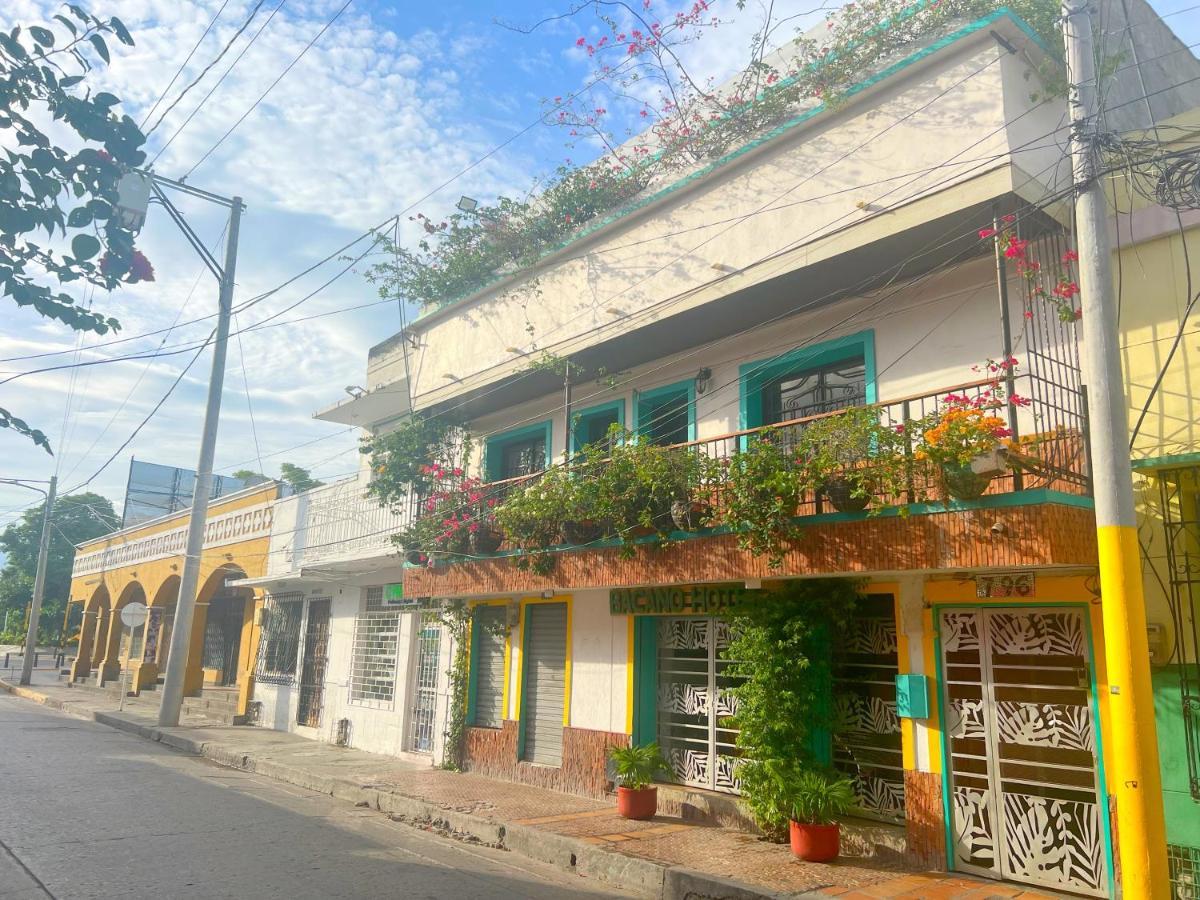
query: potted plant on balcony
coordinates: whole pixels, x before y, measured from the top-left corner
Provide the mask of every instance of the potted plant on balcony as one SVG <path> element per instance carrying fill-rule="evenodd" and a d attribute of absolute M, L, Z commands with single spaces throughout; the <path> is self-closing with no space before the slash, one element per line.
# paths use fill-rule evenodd
<path fill-rule="evenodd" d="M 568 476 L 561 467 L 555 466 L 532 478 L 525 484 L 513 489 L 506 499 L 496 507 L 495 520 L 510 545 L 522 552 L 513 558 L 518 568 L 532 570 L 535 574 L 547 575 L 554 569 L 554 557 L 550 549 L 560 543 L 565 495 L 570 488 Z"/>
<path fill-rule="evenodd" d="M 800 859 L 810 862 L 827 862 L 837 858 L 840 848 L 840 827 L 834 819 L 845 814 L 856 802 L 852 783 L 848 778 L 832 773 L 810 769 L 797 772 L 792 782 L 787 787 L 789 811 L 789 835 L 791 850 Z"/>
<path fill-rule="evenodd" d="M 767 558 L 771 568 L 780 568 L 787 544 L 800 534 L 794 521 L 799 503 L 801 484 L 800 470 L 792 453 L 787 452 L 771 430 L 763 429 L 759 433 L 748 436 L 745 448 L 721 464 L 726 468 L 726 519 L 731 528 L 737 531 L 739 548 Z"/>
<path fill-rule="evenodd" d="M 588 480 L 594 486 L 596 515 L 600 521 L 609 522 L 622 543 L 622 556 L 632 556 L 638 538 L 655 535 L 660 543 L 668 539 L 673 528 L 672 503 L 689 498 L 689 487 L 696 479 L 697 464 L 695 455 L 682 448 L 658 446 L 625 431 L 620 441 L 615 441 L 606 459 L 599 464 L 594 478 Z"/>
<path fill-rule="evenodd" d="M 617 786 L 617 813 L 627 819 L 646 820 L 653 818 L 657 810 L 657 788 L 651 783 L 659 773 L 669 769 L 670 764 L 664 757 L 657 743 L 652 742 L 641 746 L 614 747 L 609 750 L 609 758 L 614 767 Z"/>
<path fill-rule="evenodd" d="M 993 477 L 1007 468 L 1005 457 L 1005 441 L 1012 436 L 1006 422 L 999 416 L 994 403 L 952 394 L 947 396 L 939 410 L 916 423 L 914 430 L 917 436 L 916 457 L 927 461 L 932 465 L 943 496 L 959 500 L 977 500 L 987 489 Z"/>
<path fill-rule="evenodd" d="M 572 461 L 569 479 L 564 483 L 561 500 L 562 504 L 562 536 L 565 543 L 578 546 L 591 543 L 601 538 L 611 530 L 611 522 L 604 518 L 605 512 L 601 507 L 598 481 L 617 440 L 618 426 L 613 426 L 607 437 L 591 444 L 585 445 Z"/>
<path fill-rule="evenodd" d="M 876 510 L 903 495 L 907 484 L 907 472 L 903 446 L 903 435 L 881 423 L 881 411 L 876 406 L 856 406 L 825 416 L 805 425 L 797 443 L 797 455 L 803 466 L 805 486 L 824 494 L 838 512 L 855 512 L 864 510 L 874 503 Z"/>

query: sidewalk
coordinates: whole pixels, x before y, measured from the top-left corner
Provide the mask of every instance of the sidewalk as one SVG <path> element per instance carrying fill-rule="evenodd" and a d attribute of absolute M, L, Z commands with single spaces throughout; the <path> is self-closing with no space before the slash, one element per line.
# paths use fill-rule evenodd
<path fill-rule="evenodd" d="M 1029 900 L 1048 897 L 1007 885 L 934 873 L 905 874 L 873 860 L 843 858 L 833 865 L 800 863 L 786 847 L 770 844 L 742 832 L 663 817 L 645 823 L 619 818 L 612 804 L 470 774 L 448 772 L 390 757 L 319 743 L 268 729 L 215 725 L 189 717 L 180 727 L 159 729 L 155 722 L 157 704 L 150 698 L 129 698 L 124 712 L 116 712 L 117 701 L 102 691 L 59 683 L 20 688 L 0 680 L 0 688 L 23 698 L 145 737 L 217 762 L 373 808 L 400 821 L 458 839 L 482 842 L 560 866 L 646 897 L 746 900 L 767 897 L 839 897 L 850 900 L 867 897 L 943 898 L 953 900 L 1011 897 Z"/>

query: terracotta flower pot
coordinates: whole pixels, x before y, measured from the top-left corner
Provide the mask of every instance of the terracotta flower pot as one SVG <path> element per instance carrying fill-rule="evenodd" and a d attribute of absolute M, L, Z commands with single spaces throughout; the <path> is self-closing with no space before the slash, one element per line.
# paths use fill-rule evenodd
<path fill-rule="evenodd" d="M 652 786 L 640 789 L 634 789 L 617 786 L 617 808 L 618 814 L 625 818 L 635 820 L 648 820 L 653 818 L 657 810 L 657 788 Z"/>
<path fill-rule="evenodd" d="M 840 848 L 840 827 L 837 823 L 824 825 L 807 824 L 790 821 L 789 826 L 790 844 L 793 854 L 802 860 L 810 862 L 827 862 L 837 858 Z"/>

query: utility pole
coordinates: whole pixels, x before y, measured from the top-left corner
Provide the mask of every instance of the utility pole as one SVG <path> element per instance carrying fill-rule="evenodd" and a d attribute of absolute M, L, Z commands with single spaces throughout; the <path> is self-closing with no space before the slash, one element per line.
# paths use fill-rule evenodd
<path fill-rule="evenodd" d="M 199 580 L 207 510 L 212 486 L 212 473 L 225 369 L 226 351 L 229 334 L 242 199 L 234 196 L 230 209 L 230 217 L 224 261 L 221 271 L 219 299 L 219 314 L 202 438 L 187 535 L 184 566 L 181 578 L 158 724 L 162 726 L 177 726 L 179 721 L 190 647 L 192 625 Z"/>
<path fill-rule="evenodd" d="M 1155 900 L 1170 897 L 1163 807 L 1143 591 L 1128 442 L 1128 416 L 1120 362 L 1120 349 L 1111 274 L 1111 250 L 1105 194 L 1099 180 L 1097 81 L 1089 0 L 1063 0 L 1062 15 L 1069 85 L 1070 142 L 1079 260 L 1084 345 L 1083 373 L 1089 399 L 1090 433 L 1102 611 L 1109 696 L 1122 894 L 1131 900 Z"/>
<path fill-rule="evenodd" d="M 52 476 L 49 483 L 49 489 L 46 497 L 32 600 L 30 608 L 20 680 L 19 685 L 30 685 L 36 648 L 37 636 L 45 583 L 51 528 L 51 517 L 56 496 L 57 476 Z"/>

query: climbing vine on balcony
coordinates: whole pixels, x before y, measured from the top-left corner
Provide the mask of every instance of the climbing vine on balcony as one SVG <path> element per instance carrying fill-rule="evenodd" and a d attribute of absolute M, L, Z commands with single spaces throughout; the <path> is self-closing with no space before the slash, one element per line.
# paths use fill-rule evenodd
<path fill-rule="evenodd" d="M 747 62 L 733 82 L 717 88 L 688 72 L 681 62 L 680 48 L 723 24 L 705 0 L 660 21 L 652 1 L 594 0 L 573 7 L 567 18 L 595 14 L 602 37 L 579 37 L 574 43 L 594 64 L 588 90 L 544 100 L 543 123 L 566 130 L 570 146 L 581 141 L 606 148 L 600 158 L 581 167 L 568 159 L 524 198 L 505 196 L 443 217 L 417 213 L 409 219 L 419 230 L 415 244 L 380 236 L 387 258 L 368 271 L 383 293 L 434 309 L 463 298 L 502 277 L 522 271 L 607 216 L 617 215 L 647 190 L 702 167 L 751 142 L 806 109 L 838 106 L 856 85 L 899 55 L 950 31 L 952 23 L 972 21 L 1005 6 L 1026 21 L 1055 56 L 1062 45 L 1055 25 L 1060 6 L 1053 0 L 865 0 L 830 13 L 821 39 L 802 36 L 791 41 L 789 62 L 782 70 L 766 61 L 766 49 L 780 23 L 767 18 L 751 40 Z M 628 114 L 634 102 L 633 120 L 644 126 L 635 137 L 619 133 L 616 118 L 590 88 L 606 82 L 615 102 Z"/>

